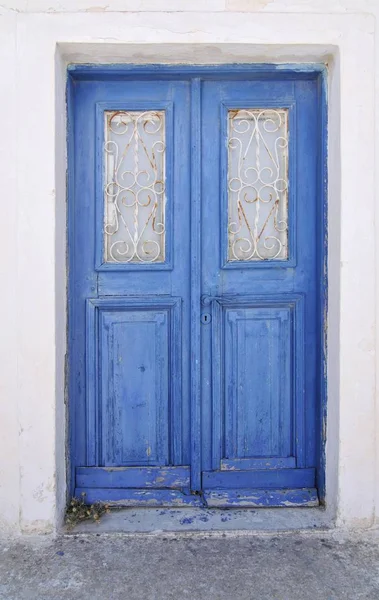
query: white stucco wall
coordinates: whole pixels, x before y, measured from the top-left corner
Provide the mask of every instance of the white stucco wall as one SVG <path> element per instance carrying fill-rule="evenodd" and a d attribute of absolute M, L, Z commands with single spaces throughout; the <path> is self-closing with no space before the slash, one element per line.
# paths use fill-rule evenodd
<path fill-rule="evenodd" d="M 68 62 L 295 62 L 328 61 L 330 66 L 329 229 L 329 374 L 327 472 L 327 501 L 331 517 L 336 516 L 338 526 L 369 527 L 379 509 L 379 474 L 376 458 L 379 424 L 375 407 L 377 395 L 375 372 L 379 355 L 376 351 L 376 240 L 375 207 L 378 197 L 374 182 L 379 173 L 379 162 L 375 155 L 375 138 L 379 140 L 379 127 L 375 119 L 375 95 L 379 81 L 379 58 L 375 36 L 375 21 L 379 13 L 377 0 L 223 0 L 108 0 L 106 5 L 99 0 L 6 0 L 0 9 L 1 120 L 0 183 L 3 224 L 0 240 L 1 285 L 0 308 L 3 316 L 0 339 L 0 534 L 52 531 L 61 520 L 65 498 L 65 453 L 64 361 L 66 328 L 65 311 L 65 67 Z"/>

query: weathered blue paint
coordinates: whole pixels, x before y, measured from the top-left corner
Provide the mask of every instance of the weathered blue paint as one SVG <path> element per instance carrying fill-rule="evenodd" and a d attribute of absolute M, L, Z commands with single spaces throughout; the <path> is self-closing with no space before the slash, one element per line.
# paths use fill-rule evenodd
<path fill-rule="evenodd" d="M 77 486 L 81 488 L 136 488 L 141 487 L 186 489 L 190 489 L 190 467 L 117 467 L 113 468 L 109 467 L 78 467 L 76 477 Z"/>
<path fill-rule="evenodd" d="M 222 508 L 237 507 L 241 508 L 262 507 L 289 507 L 304 506 L 313 507 L 318 505 L 318 497 L 315 488 L 308 489 L 304 488 L 296 488 L 294 489 L 270 489 L 264 490 L 260 489 L 254 490 L 249 489 L 245 490 L 241 489 L 228 491 L 221 489 L 213 489 L 204 493 L 204 500 L 208 508 Z"/>
<path fill-rule="evenodd" d="M 87 300 L 86 338 L 87 342 L 86 361 L 87 383 L 87 464 L 92 465 L 117 466 L 168 465 L 172 462 L 180 464 L 182 452 L 182 413 L 181 362 L 182 303 L 181 298 L 149 297 L 141 298 L 136 296 L 131 298 L 117 297 Z M 173 373 L 177 373 L 178 377 L 169 377 Z"/>
<path fill-rule="evenodd" d="M 75 493 L 79 496 L 85 493 L 85 498 L 88 503 L 103 502 L 113 505 L 126 506 L 144 506 L 148 507 L 167 506 L 175 506 L 179 507 L 188 506 L 193 506 L 204 507 L 204 502 L 200 496 L 191 494 L 189 491 L 164 488 L 165 489 L 150 489 L 145 486 L 144 488 L 80 488 L 76 488 Z"/>
<path fill-rule="evenodd" d="M 324 496 L 322 423 L 325 417 L 325 341 L 323 331 L 326 312 L 325 273 L 326 248 L 325 169 L 326 137 L 325 80 L 323 67 L 259 65 L 209 66 L 91 66 L 69 67 L 69 284 L 70 412 L 72 493 L 86 493 L 87 501 L 101 500 L 124 505 L 267 506 L 314 505 L 317 501 L 316 485 Z M 165 109 L 167 130 L 167 259 L 164 264 L 134 265 L 103 264 L 102 253 L 103 187 L 102 176 L 103 110 Z M 288 107 L 290 115 L 290 260 L 242 264 L 226 262 L 226 115 L 229 107 Z M 236 346 L 237 331 L 243 346 Z"/>
<path fill-rule="evenodd" d="M 268 81 L 274 79 L 286 80 L 303 79 L 318 79 L 320 74 L 325 74 L 327 70 L 324 64 L 299 64 L 295 63 L 277 64 L 245 64 L 201 65 L 192 65 L 184 64 L 180 65 L 154 64 L 139 65 L 135 64 L 114 64 L 110 65 L 74 64 L 68 66 L 68 73 L 74 80 L 102 80 L 121 81 L 141 79 L 191 79 L 195 77 L 204 79 L 223 80 L 260 79 Z"/>
<path fill-rule="evenodd" d="M 320 403 L 316 416 L 316 431 L 318 467 L 316 480 L 320 500 L 323 504 L 325 499 L 326 440 L 327 430 L 326 426 L 327 420 L 327 346 L 328 284 L 328 223 L 327 200 L 328 181 L 327 154 L 328 110 L 327 104 L 328 82 L 328 71 L 324 69 L 318 78 L 318 94 L 320 106 L 318 128 L 320 137 L 318 159 L 318 184 L 317 223 L 319 224 L 317 240 L 318 268 L 317 280 L 319 286 L 318 301 L 318 319 L 317 328 L 321 353 L 321 366 L 319 370 L 318 385 L 318 395 Z"/>
<path fill-rule="evenodd" d="M 284 468 L 287 469 L 296 467 L 296 458 L 292 456 L 281 458 L 276 457 L 252 458 L 221 459 L 220 465 L 221 470 L 233 470 L 240 469 L 244 470 L 251 469 L 266 469 L 264 470 Z"/>
<path fill-rule="evenodd" d="M 276 489 L 297 488 L 313 488 L 315 485 L 315 468 L 305 469 L 293 468 L 295 469 L 274 469 L 270 470 L 260 469 L 221 471 L 203 471 L 203 486 L 205 490 L 217 488 L 234 490 L 240 488 L 253 490 L 254 489 L 268 489 L 272 488 Z"/>
<path fill-rule="evenodd" d="M 191 82 L 191 215 L 191 318 L 191 451 L 191 489 L 198 492 L 201 490 L 202 453 L 201 434 L 201 326 L 200 320 L 201 276 L 201 176 L 202 169 L 201 152 L 201 82 L 200 78 L 196 77 Z"/>
<path fill-rule="evenodd" d="M 272 468 L 276 462 L 278 468 L 285 468 L 295 463 L 298 468 L 306 465 L 304 415 L 306 409 L 304 399 L 305 383 L 304 360 L 304 295 L 297 293 L 269 294 L 227 294 L 214 300 L 209 297 L 204 301 L 212 304 L 212 418 L 213 427 L 212 454 L 212 467 L 217 470 L 225 463 L 243 470 L 248 463 L 253 468 Z M 237 339 L 243 340 L 243 348 L 238 348 L 235 343 Z"/>

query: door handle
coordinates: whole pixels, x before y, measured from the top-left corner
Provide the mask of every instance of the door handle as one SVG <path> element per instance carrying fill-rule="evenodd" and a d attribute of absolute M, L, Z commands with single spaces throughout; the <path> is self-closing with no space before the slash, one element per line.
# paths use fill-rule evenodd
<path fill-rule="evenodd" d="M 201 302 L 202 306 L 208 306 L 210 305 L 212 301 L 222 300 L 225 298 L 221 296 L 214 296 L 206 294 L 205 294 L 201 296 Z"/>

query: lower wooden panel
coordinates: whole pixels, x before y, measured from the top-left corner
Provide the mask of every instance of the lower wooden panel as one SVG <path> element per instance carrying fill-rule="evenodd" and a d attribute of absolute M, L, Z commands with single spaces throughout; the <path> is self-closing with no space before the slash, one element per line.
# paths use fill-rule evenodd
<path fill-rule="evenodd" d="M 312 488 L 315 486 L 315 468 L 307 469 L 280 469 L 276 470 L 224 471 L 209 471 L 203 473 L 203 486 L 204 490 L 217 488 L 230 489 L 251 489 L 258 488 L 273 489 Z"/>
<path fill-rule="evenodd" d="M 84 497 L 86 503 L 91 504 L 95 502 L 103 502 L 110 505 L 121 506 L 144 506 L 148 507 L 161 506 L 184 506 L 188 505 L 195 506 L 204 506 L 200 496 L 182 493 L 178 490 L 160 489 L 121 489 L 113 488 L 105 489 L 79 487 L 75 489 L 75 497 Z"/>
<path fill-rule="evenodd" d="M 220 466 L 222 470 L 228 471 L 233 470 L 268 469 L 273 469 L 286 468 L 288 469 L 296 467 L 296 457 L 283 457 L 285 458 L 277 457 L 265 457 L 263 458 L 230 459 L 223 459 Z"/>
<path fill-rule="evenodd" d="M 304 488 L 302 489 L 294 489 L 280 490 L 276 489 L 268 490 L 257 489 L 253 490 L 246 490 L 242 489 L 234 490 L 215 489 L 204 493 L 204 498 L 206 505 L 210 508 L 228 508 L 237 506 L 243 508 L 266 507 L 292 507 L 301 506 L 314 507 L 319 505 L 317 490 L 314 488 Z"/>
<path fill-rule="evenodd" d="M 224 345 L 223 349 L 225 404 L 224 458 L 230 459 L 263 458 L 269 456 L 287 457 L 293 455 L 292 438 L 292 408 L 291 373 L 293 368 L 291 363 L 294 352 L 293 327 L 293 305 L 270 304 L 267 298 L 267 304 L 237 305 L 230 307 L 224 307 Z"/>
<path fill-rule="evenodd" d="M 76 486 L 79 488 L 140 488 L 144 487 L 153 488 L 189 488 L 190 484 L 190 466 L 179 466 L 177 467 L 78 467 L 76 470 Z"/>
<path fill-rule="evenodd" d="M 314 466 L 313 456 L 307 457 L 307 443 L 305 435 L 306 411 L 305 395 L 304 296 L 300 294 L 284 294 L 224 296 L 212 302 L 212 403 L 213 407 L 212 454 L 212 468 L 226 471 L 239 470 L 304 468 L 309 465 Z"/>
<path fill-rule="evenodd" d="M 86 387 L 87 433 L 86 464 L 91 467 L 99 464 L 109 467 L 148 467 L 181 464 L 183 453 L 181 346 L 181 298 L 175 297 L 165 298 L 155 297 L 131 297 L 91 299 L 87 302 L 86 341 L 86 368 L 87 376 Z"/>

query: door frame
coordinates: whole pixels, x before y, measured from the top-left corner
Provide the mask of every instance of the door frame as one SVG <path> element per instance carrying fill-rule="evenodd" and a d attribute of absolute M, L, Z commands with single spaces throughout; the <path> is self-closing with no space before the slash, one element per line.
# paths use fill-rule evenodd
<path fill-rule="evenodd" d="M 310 65 L 295 64 L 283 65 L 260 64 L 206 65 L 72 65 L 68 67 L 67 92 L 68 116 L 67 120 L 68 192 L 68 214 L 67 225 L 68 263 L 69 274 L 73 268 L 73 258 L 70 252 L 72 233 L 74 229 L 74 212 L 72 208 L 74 193 L 74 171 L 73 140 L 74 104 L 72 91 L 76 80 L 119 80 L 138 79 L 152 81 L 156 79 L 178 79 L 191 81 L 191 153 L 190 158 L 191 172 L 190 243 L 191 263 L 191 313 L 193 320 L 190 342 L 191 370 L 190 379 L 191 450 L 191 489 L 201 491 L 201 371 L 196 366 L 200 364 L 201 306 L 201 275 L 200 268 L 201 246 L 201 129 L 200 125 L 201 101 L 201 82 L 205 79 L 266 80 L 317 79 L 320 106 L 317 187 L 318 191 L 317 220 L 317 244 L 319 295 L 318 318 L 319 346 L 321 350 L 318 368 L 318 402 L 316 419 L 317 435 L 317 451 L 316 481 L 321 504 L 325 497 L 325 458 L 327 391 L 327 258 L 327 70 L 325 65 L 316 64 Z M 69 370 L 68 394 L 69 398 L 69 455 L 73 456 L 75 452 L 74 426 L 77 411 L 74 402 L 74 382 Z M 69 493 L 72 494 L 75 487 L 75 460 L 70 460 Z M 68 313 L 70 322 L 70 308 L 74 300 L 69 277 L 68 286 Z M 71 351 L 71 332 L 68 326 L 68 366 L 72 360 Z"/>

